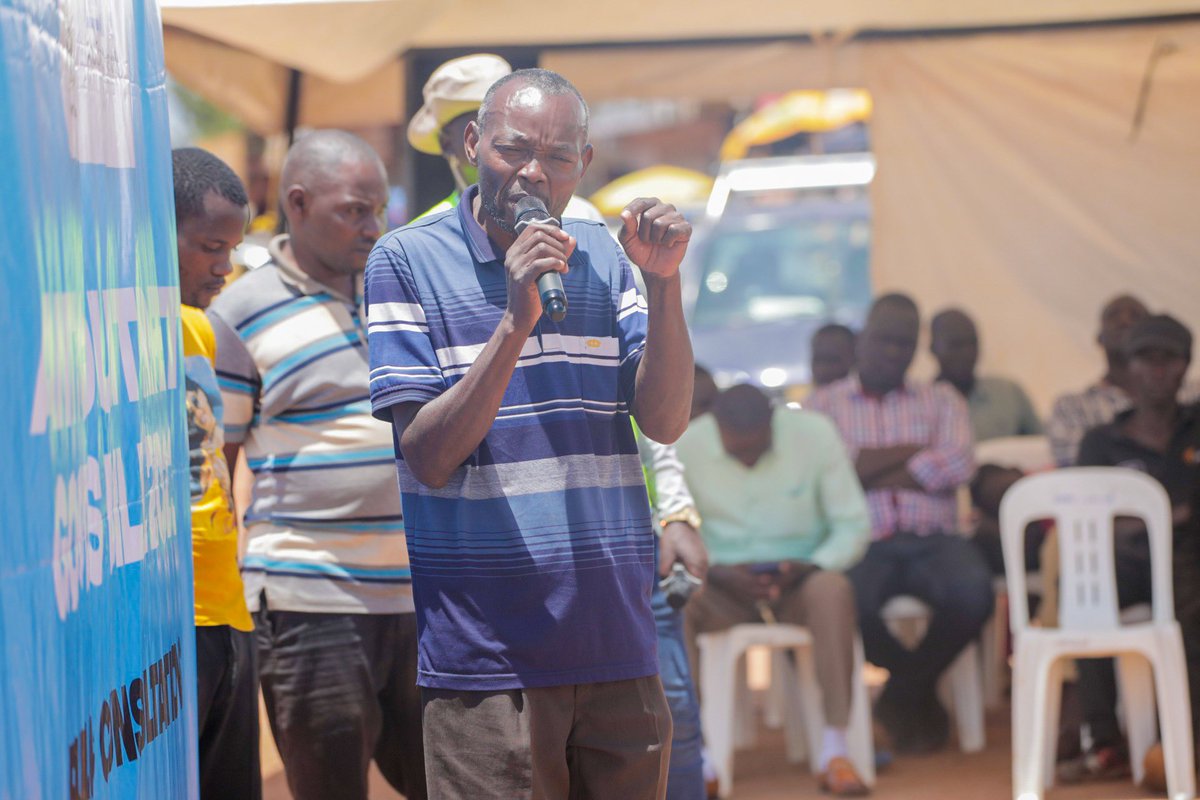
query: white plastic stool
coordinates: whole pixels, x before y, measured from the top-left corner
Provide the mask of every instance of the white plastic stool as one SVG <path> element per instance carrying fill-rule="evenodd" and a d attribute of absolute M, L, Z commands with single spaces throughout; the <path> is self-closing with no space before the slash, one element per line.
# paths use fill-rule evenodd
<path fill-rule="evenodd" d="M 825 722 L 813 659 L 811 635 L 806 628 L 785 624 L 740 624 L 724 631 L 699 636 L 701 687 L 701 722 L 707 749 L 718 776 L 720 798 L 729 797 L 733 781 L 733 755 L 737 744 L 753 740 L 753 714 L 745 673 L 745 653 L 750 647 L 763 646 L 776 650 L 792 651 L 795 655 L 795 669 L 787 658 L 773 659 L 772 682 L 784 687 L 786 709 L 783 718 L 789 758 L 794 762 L 803 760 L 807 749 L 813 773 L 820 771 L 817 759 L 811 756 L 818 748 Z M 869 700 L 862 676 L 863 659 L 861 641 L 856 641 L 851 710 L 847 734 L 850 759 L 866 785 L 873 786 L 875 779 L 874 751 Z"/>
<path fill-rule="evenodd" d="M 1134 779 L 1142 781 L 1144 755 L 1160 733 L 1170 799 L 1189 800 L 1196 795 L 1189 694 L 1181 631 L 1174 617 L 1172 574 L 1172 531 L 1170 502 L 1162 486 L 1144 474 L 1124 468 L 1071 468 L 1018 480 L 1002 500 L 1000 518 L 1009 589 L 1010 621 L 1014 635 L 1013 746 L 1013 797 L 1017 800 L 1039 800 L 1054 778 L 1055 736 L 1059 717 L 1063 663 L 1067 658 L 1115 656 Z M 1152 584 L 1152 620 L 1124 625 L 1118 611 L 1113 542 L 1114 518 L 1118 516 L 1139 517 L 1145 522 L 1150 544 Z M 1061 566 L 1059 628 L 1031 628 L 1027 611 L 1024 562 L 1024 529 L 1031 521 L 1052 517 L 1057 527 Z M 1156 721 L 1155 698 L 1162 726 Z"/>
<path fill-rule="evenodd" d="M 986 743 L 984 716 L 984 691 L 979 648 L 977 642 L 971 642 L 957 657 L 939 680 L 939 691 L 953 708 L 959 745 L 962 752 L 971 753 L 982 751 Z M 893 634 L 912 648 L 923 634 L 931 615 L 931 608 L 913 596 L 901 595 L 891 599 L 883 608 L 881 614 Z"/>

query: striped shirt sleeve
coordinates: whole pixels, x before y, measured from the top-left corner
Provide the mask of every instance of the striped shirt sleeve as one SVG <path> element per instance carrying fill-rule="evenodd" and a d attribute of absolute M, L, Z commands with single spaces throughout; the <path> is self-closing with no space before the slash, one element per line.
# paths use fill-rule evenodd
<path fill-rule="evenodd" d="M 620 362 L 619 385 L 621 398 L 629 407 L 633 406 L 637 372 L 644 352 L 648 315 L 646 301 L 638 289 L 630 264 L 621 247 L 614 242 L 617 252 L 620 274 L 614 282 L 614 286 L 618 287 L 616 304 Z"/>
<path fill-rule="evenodd" d="M 220 314 L 210 308 L 207 315 L 213 329 L 216 345 L 215 370 L 224 408 L 224 439 L 227 444 L 240 444 L 245 440 L 258 410 L 261 387 L 261 376 L 252 356 L 236 331 Z"/>
<path fill-rule="evenodd" d="M 391 421 L 391 406 L 405 402 L 429 403 L 448 388 L 430 336 L 428 323 L 410 266 L 399 247 L 393 242 L 374 248 L 368 261 L 365 284 L 370 365 L 370 394 L 373 416 L 387 422 Z"/>

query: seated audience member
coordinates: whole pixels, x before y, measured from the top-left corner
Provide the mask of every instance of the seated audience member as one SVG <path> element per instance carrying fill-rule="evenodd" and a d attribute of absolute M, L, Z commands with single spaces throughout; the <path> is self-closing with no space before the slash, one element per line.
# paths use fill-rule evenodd
<path fill-rule="evenodd" d="M 905 295 L 888 294 L 875 301 L 858 342 L 857 374 L 815 391 L 806 407 L 830 416 L 838 428 L 867 495 L 872 521 L 872 541 L 863 559 L 847 573 L 854 587 L 867 659 L 890 670 L 890 678 L 878 702 L 877 715 L 893 738 L 898 752 L 930 752 L 943 746 L 949 735 L 948 717 L 935 695 L 938 678 L 965 646 L 975 639 L 992 610 L 993 596 L 988 568 L 976 546 L 956 532 L 957 514 L 956 491 L 973 473 L 972 443 L 966 404 L 954 389 L 943 384 L 928 385 L 905 379 L 916 350 L 920 321 L 916 304 Z M 892 597 L 912 595 L 930 606 L 931 616 L 926 635 L 912 651 L 891 634 L 880 613 Z"/>
<path fill-rule="evenodd" d="M 848 326 L 832 323 L 823 326 L 814 333 L 811 342 L 811 363 L 812 383 L 814 387 L 821 387 L 842 379 L 850 375 L 855 365 L 856 335 Z"/>
<path fill-rule="evenodd" d="M 966 313 L 958 309 L 949 309 L 936 315 L 931 322 L 931 351 L 941 367 L 937 380 L 950 384 L 966 399 L 975 442 L 999 437 L 1042 434 L 1042 425 L 1028 397 L 1020 385 L 1010 379 L 993 376 L 976 376 L 976 369 L 979 352 L 979 338 L 975 323 Z"/>
<path fill-rule="evenodd" d="M 1078 466 L 1118 466 L 1140 470 L 1162 483 L 1172 503 L 1174 530 L 1173 564 L 1175 613 L 1183 631 L 1193 715 L 1193 729 L 1200 734 L 1200 716 L 1196 702 L 1200 695 L 1200 469 L 1200 405 L 1182 405 L 1177 398 L 1191 358 L 1192 336 L 1187 328 L 1169 315 L 1146 316 L 1131 328 L 1123 344 L 1131 408 L 1118 413 L 1113 421 L 1088 431 L 1079 447 Z M 1079 660 L 1079 693 L 1092 744 L 1091 751 L 1079 760 L 1059 765 L 1060 779 L 1071 780 L 1128 774 L 1128 756 L 1115 717 L 1116 687 L 1112 659 Z M 1142 521 L 1119 517 L 1115 533 L 1115 564 L 1119 602 L 1122 608 L 1152 600 L 1148 536 Z"/>
<path fill-rule="evenodd" d="M 692 401 L 692 408 L 690 418 L 692 419 L 711 410 L 712 405 L 719 392 L 713 377 L 709 371 L 700 365 L 696 365 L 694 369 L 694 387 Z"/>
<path fill-rule="evenodd" d="M 1139 300 L 1129 295 L 1121 295 L 1109 301 L 1102 310 L 1097 341 L 1105 352 L 1107 371 L 1100 381 L 1081 392 L 1064 394 L 1056 400 L 1046 426 L 1055 462 L 1061 467 L 1074 466 L 1080 441 L 1089 429 L 1111 422 L 1116 414 L 1129 408 L 1128 386 L 1130 381 L 1128 363 L 1124 350 L 1124 341 L 1132 325 L 1149 315 L 1145 305 Z"/>
<path fill-rule="evenodd" d="M 257 684 L 252 620 L 246 606 L 238 561 L 238 533 L 231 493 L 230 471 L 224 456 L 224 411 L 214 365 L 216 350 L 213 330 L 203 312 L 222 289 L 232 271 L 231 252 L 241 242 L 248 220 L 248 199 L 239 177 L 219 158 L 199 148 L 181 148 L 172 152 L 180 284 L 190 477 L 196 645 L 196 687 L 199 757 L 199 785 L 202 798 L 257 798 L 261 796 Z"/>
<path fill-rule="evenodd" d="M 978 469 L 970 484 L 972 506 L 977 516 L 975 531 L 972 539 L 980 548 L 992 574 L 1000 576 L 1004 575 L 1004 562 L 999 527 L 999 507 L 1004 495 L 1010 487 L 1025 475 L 1020 469 L 992 464 L 982 464 Z M 1040 535 L 1034 543 L 1027 536 L 1026 559 L 1027 569 L 1036 569 L 1037 549 L 1040 545 Z"/>
<path fill-rule="evenodd" d="M 708 584 L 688 605 L 686 621 L 693 666 L 697 665 L 696 635 L 750 622 L 775 621 L 803 625 L 811 631 L 827 726 L 819 753 L 822 789 L 838 796 L 862 795 L 867 790 L 847 757 L 846 730 L 849 718 L 856 628 L 853 590 L 842 572 L 860 558 L 869 537 L 869 516 L 860 486 L 835 430 L 825 417 L 807 412 L 771 408 L 768 398 L 757 388 L 743 384 L 718 395 L 712 414 L 695 421 L 676 445 L 704 522 L 701 531 L 712 560 Z"/>

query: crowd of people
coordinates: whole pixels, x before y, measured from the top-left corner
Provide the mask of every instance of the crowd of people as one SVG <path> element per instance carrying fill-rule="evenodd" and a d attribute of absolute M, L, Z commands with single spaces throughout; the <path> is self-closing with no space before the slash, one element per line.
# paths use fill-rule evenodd
<path fill-rule="evenodd" d="M 856 639 L 889 676 L 873 712 L 896 754 L 930 753 L 945 747 L 951 730 L 936 689 L 939 678 L 993 614 L 993 577 L 1002 567 L 995 535 L 963 536 L 956 497 L 971 482 L 980 505 L 995 508 L 995 471 L 975 464 L 974 444 L 994 437 L 1048 434 L 1059 464 L 1132 465 L 1163 481 L 1175 507 L 1177 600 L 1193 681 L 1200 675 L 1200 595 L 1190 577 L 1200 565 L 1200 414 L 1180 392 L 1193 341 L 1187 327 L 1124 296 L 1104 307 L 1099 338 L 1109 365 L 1099 384 L 1059 400 L 1045 428 L 1017 382 L 976 374 L 980 336 L 970 316 L 955 308 L 936 314 L 929 329 L 939 377 L 928 384 L 909 377 L 922 326 L 917 304 L 902 293 L 877 297 L 860 331 L 829 324 L 812 341 L 814 391 L 800 409 L 777 405 L 754 385 L 719 388 L 691 356 L 678 272 L 692 229 L 675 208 L 652 199 L 633 201 L 621 215 L 616 239 L 573 193 L 591 161 L 587 105 L 570 83 L 550 71 L 511 69 L 495 56 L 470 56 L 439 67 L 408 130 L 414 148 L 444 157 L 458 187 L 446 201 L 403 228 L 386 233 L 387 180 L 380 159 L 363 140 L 339 130 L 301 136 L 286 156 L 278 191 L 287 232 L 270 241 L 271 262 L 224 287 L 248 215 L 247 193 L 229 166 L 195 147 L 173 152 L 191 448 L 201 795 L 216 798 L 260 797 L 257 699 L 260 688 L 291 791 L 295 798 L 366 798 L 369 765 L 410 798 L 706 797 L 698 691 L 697 637 L 745 622 L 796 623 L 811 630 L 826 729 L 812 748 L 822 789 L 837 797 L 869 792 L 847 747 Z M 1084 662 L 1078 688 L 1090 747 L 1065 761 L 1079 777 L 1111 773 L 1122 764 L 1111 663 Z M 1146 533 L 1135 525 L 1118 535 L 1121 602 L 1142 602 L 1149 588 Z M 900 595 L 917 597 L 931 609 L 928 630 L 914 649 L 895 638 L 880 611 Z M 536 278 L 559 272 L 571 306 L 560 324 L 543 317 Z M 229 475 L 241 459 L 253 478 L 241 556 Z M 561 223 L 516 226 L 516 205 L 530 195 Z M 704 583 L 690 598 L 677 581 Z"/>

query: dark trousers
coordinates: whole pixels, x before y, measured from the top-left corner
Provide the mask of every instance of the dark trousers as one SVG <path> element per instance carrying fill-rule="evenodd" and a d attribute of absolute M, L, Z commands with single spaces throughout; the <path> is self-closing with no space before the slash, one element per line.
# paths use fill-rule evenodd
<path fill-rule="evenodd" d="M 702 800 L 706 797 L 702 765 L 702 742 L 699 702 L 689 663 L 685 641 L 683 611 L 671 608 L 664 593 L 656 587 L 650 601 L 656 624 L 661 683 L 671 715 L 673 727 L 666 800 Z"/>
<path fill-rule="evenodd" d="M 1175 613 L 1182 630 L 1191 699 L 1193 730 L 1200 734 L 1200 615 L 1200 543 L 1177 539 L 1173 556 Z M 1115 711 L 1118 692 L 1113 659 L 1083 659 L 1078 661 L 1078 689 L 1083 716 L 1095 747 L 1116 745 L 1123 741 Z M 1152 587 L 1148 541 L 1144 533 L 1124 534 L 1119 532 L 1114 537 L 1114 558 L 1119 604 L 1122 609 L 1139 604 L 1152 602 Z"/>
<path fill-rule="evenodd" d="M 846 573 L 854 588 L 866 659 L 890 671 L 888 694 L 925 700 L 935 695 L 937 679 L 969 642 L 976 638 L 992 611 L 994 600 L 989 569 L 979 551 L 969 540 L 957 535 L 899 533 L 871 544 L 863 559 Z M 880 613 L 889 600 L 899 595 L 912 595 L 930 606 L 932 615 L 925 636 L 914 650 L 910 650 L 890 633 Z"/>
<path fill-rule="evenodd" d="M 671 717 L 658 676 L 628 680 L 503 691 L 460 691 L 423 689 L 425 748 L 430 797 L 438 800 L 664 800 L 672 735 Z"/>
<path fill-rule="evenodd" d="M 201 626 L 196 628 L 197 693 L 198 704 L 200 793 L 203 800 L 258 800 L 261 796 L 257 686 L 253 633 L 237 630 L 229 626 Z"/>
<path fill-rule="evenodd" d="M 366 800 L 369 763 L 374 760 L 387 781 L 410 800 L 427 798 L 422 745 L 419 692 L 416 687 L 416 622 L 414 614 L 322 614 L 262 609 L 255 614 L 262 687 L 271 728 L 285 768 L 289 788 L 296 800 Z"/>

